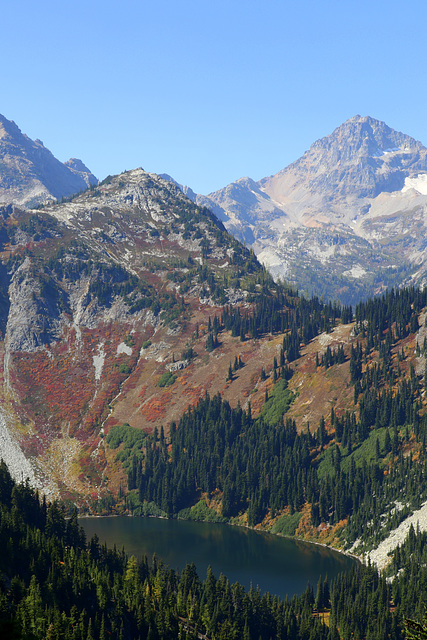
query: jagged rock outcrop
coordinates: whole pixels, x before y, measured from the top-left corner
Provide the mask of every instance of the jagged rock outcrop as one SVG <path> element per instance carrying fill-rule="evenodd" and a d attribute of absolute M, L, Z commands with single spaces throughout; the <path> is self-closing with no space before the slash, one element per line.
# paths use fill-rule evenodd
<path fill-rule="evenodd" d="M 6 333 L 6 342 L 9 352 L 16 352 L 20 351 L 31 352 L 57 338 L 61 335 L 61 323 L 57 292 L 53 287 L 43 293 L 43 283 L 34 272 L 31 260 L 27 257 L 14 274 L 8 289 L 10 303 Z"/>
<path fill-rule="evenodd" d="M 20 131 L 17 125 L 0 114 L 0 203 L 11 203 L 27 207 L 34 206 L 77 193 L 98 182 L 95 177 L 80 160 L 72 158 L 65 164 L 56 159 L 38 138 L 34 141 Z"/>

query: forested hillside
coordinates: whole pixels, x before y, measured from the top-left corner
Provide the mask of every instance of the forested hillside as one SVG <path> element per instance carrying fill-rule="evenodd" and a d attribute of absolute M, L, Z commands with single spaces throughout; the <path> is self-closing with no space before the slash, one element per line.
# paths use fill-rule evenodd
<path fill-rule="evenodd" d="M 214 576 L 210 569 L 203 581 L 192 564 L 179 573 L 167 567 L 155 558 L 138 560 L 120 551 L 108 549 L 95 537 L 87 542 L 74 514 L 67 520 L 59 503 L 46 504 L 28 485 L 14 485 L 5 465 L 0 463 L 0 544 L 4 552 L 0 556 L 0 635 L 3 640 L 104 640 L 109 637 L 124 640 L 199 638 L 231 640 L 288 640 L 368 638 L 372 640 L 403 639 L 404 617 L 421 617 L 423 599 L 427 598 L 427 585 L 421 563 L 424 557 L 425 535 L 412 532 L 408 541 L 393 558 L 393 566 L 400 569 L 399 577 L 390 584 L 372 567 L 357 566 L 351 573 L 340 575 L 332 585 L 326 577 L 320 578 L 316 589 L 309 585 L 303 594 L 284 601 L 252 589 L 248 593 L 237 583 L 231 585 L 225 576 Z"/>
<path fill-rule="evenodd" d="M 282 334 L 280 353 L 264 376 L 270 378 L 263 404 L 254 415 L 250 402 L 247 408 L 233 407 L 218 395 L 211 397 L 207 394 L 177 422 L 172 423 L 169 435 L 162 428 L 136 442 L 129 427 L 114 426 L 106 438 L 112 448 L 117 448 L 127 471 L 129 493 L 126 504 L 135 513 L 154 513 L 172 516 L 230 521 L 312 539 L 323 539 L 345 549 L 354 548 L 360 553 L 374 548 L 411 513 L 427 500 L 427 468 L 426 447 L 427 433 L 425 359 L 426 344 L 425 313 L 427 291 L 413 288 L 390 292 L 379 298 L 356 306 L 352 337 L 346 345 L 327 346 L 321 354 L 310 352 L 311 370 L 304 370 L 307 385 L 313 376 L 332 375 L 340 382 L 340 371 L 346 372 L 346 404 L 332 403 L 329 415 L 322 416 L 316 425 L 308 425 L 289 417 L 303 390 L 292 385 L 297 370 L 307 366 L 301 353 L 312 338 L 329 324 L 329 329 L 342 318 L 348 320 L 350 309 L 339 310 L 319 305 L 319 317 L 313 303 L 303 301 L 290 312 L 274 314 L 271 310 L 265 316 L 270 319 L 269 330 Z M 215 319 L 215 333 L 228 330 L 239 336 L 242 318 L 226 309 L 220 320 Z M 243 364 L 236 360 L 229 370 L 230 385 Z M 257 328 L 256 313 L 250 321 Z"/>
<path fill-rule="evenodd" d="M 29 213 L 5 207 L 0 223 L 1 386 L 0 431 L 12 449 L 11 461 L 31 460 L 34 472 L 27 485 L 15 486 L 2 464 L 0 540 L 6 552 L 1 559 L 1 611 L 5 632 L 28 638 L 173 638 L 177 637 L 238 638 L 400 638 L 404 616 L 419 616 L 427 594 L 422 567 L 426 534 L 416 529 L 382 554 L 391 583 L 373 567 L 360 567 L 330 585 L 323 577 L 317 588 L 284 603 L 255 591 L 248 593 L 209 573 L 203 583 L 192 566 L 179 574 L 157 562 L 139 562 L 100 546 L 96 540 L 87 544 L 73 514 L 67 521 L 58 503 L 40 502 L 33 486 L 47 487 L 67 505 L 80 504 L 89 512 L 163 516 L 226 522 L 325 543 L 368 558 L 412 514 L 427 505 L 427 323 L 427 289 L 405 288 L 352 307 L 305 297 L 284 282 L 275 282 L 249 251 L 229 236 L 211 213 L 190 203 L 174 186 L 139 170 L 111 178 L 73 199 Z"/>

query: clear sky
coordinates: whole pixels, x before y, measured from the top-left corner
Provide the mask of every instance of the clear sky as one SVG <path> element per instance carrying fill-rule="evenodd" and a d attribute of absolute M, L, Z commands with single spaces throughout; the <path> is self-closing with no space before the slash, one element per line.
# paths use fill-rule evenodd
<path fill-rule="evenodd" d="M 0 16 L 1 89 L 0 112 L 31 138 L 38 138 L 62 161 L 78 156 L 100 178 L 141 166 L 146 170 L 168 174 L 204 195 L 245 175 L 256 180 L 275 173 L 297 159 L 314 141 L 326 135 L 354 114 L 373 116 L 427 144 L 427 0 L 262 0 L 120 0 L 37 0 L 3 0 Z"/>

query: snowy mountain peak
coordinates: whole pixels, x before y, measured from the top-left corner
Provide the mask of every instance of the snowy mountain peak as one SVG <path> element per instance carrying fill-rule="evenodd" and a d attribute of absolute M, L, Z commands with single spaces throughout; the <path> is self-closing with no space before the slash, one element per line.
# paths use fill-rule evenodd
<path fill-rule="evenodd" d="M 342 221 L 348 222 L 363 209 L 365 204 L 362 199 L 376 197 L 379 193 L 397 191 L 403 188 L 406 176 L 423 171 L 427 171 L 427 149 L 419 142 L 409 136 L 391 129 L 383 122 L 370 117 L 355 116 L 338 127 L 329 135 L 315 142 L 302 157 L 275 175 L 260 181 L 260 185 L 267 194 L 297 216 L 305 215 L 307 208 L 313 213 L 315 209 L 323 220 L 325 213 L 331 222 Z"/>

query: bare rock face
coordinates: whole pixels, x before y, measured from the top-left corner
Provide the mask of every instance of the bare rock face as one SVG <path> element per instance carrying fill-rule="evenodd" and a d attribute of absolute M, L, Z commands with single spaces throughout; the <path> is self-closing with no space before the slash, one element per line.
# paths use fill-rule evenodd
<path fill-rule="evenodd" d="M 34 276 L 31 261 L 27 257 L 14 274 L 9 289 L 10 306 L 6 334 L 6 341 L 9 351 L 13 352 L 20 351 L 31 352 L 59 337 L 61 333 L 61 317 L 57 302 L 57 294 L 53 289 L 48 293 L 43 293 L 41 281 Z"/>
<path fill-rule="evenodd" d="M 28 207 L 34 206 L 79 192 L 98 182 L 94 175 L 90 172 L 80 160 L 72 159 L 64 164 L 55 158 L 39 139 L 34 141 L 22 133 L 16 124 L 0 115 L 0 203 L 13 204 Z"/>
<path fill-rule="evenodd" d="M 65 161 L 64 166 L 68 167 L 74 174 L 84 180 L 86 187 L 96 184 L 98 181 L 92 173 L 80 159 L 75 158 L 70 158 L 66 163 Z"/>
<path fill-rule="evenodd" d="M 253 248 L 258 257 L 276 277 L 283 277 L 307 293 L 321 295 L 347 303 L 353 303 L 382 291 L 385 287 L 425 283 L 427 270 L 426 228 L 427 216 L 427 150 L 420 142 L 387 126 L 384 122 L 357 115 L 344 123 L 329 135 L 315 142 L 302 157 L 276 174 L 256 182 L 243 178 L 207 196 L 196 196 L 193 200 L 210 207 L 232 233 Z"/>
<path fill-rule="evenodd" d="M 366 204 L 365 200 L 374 198 L 383 192 L 393 192 L 403 189 L 406 177 L 421 171 L 427 171 L 427 151 L 421 143 L 408 136 L 393 130 L 384 123 L 369 117 L 356 116 L 340 126 L 330 135 L 314 143 L 301 158 L 275 175 L 260 181 L 260 187 L 267 195 L 291 211 L 296 219 L 303 223 L 309 210 L 315 219 L 334 222 L 342 221 L 346 223 L 361 213 Z"/>

